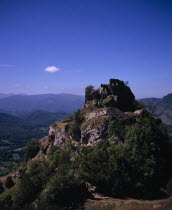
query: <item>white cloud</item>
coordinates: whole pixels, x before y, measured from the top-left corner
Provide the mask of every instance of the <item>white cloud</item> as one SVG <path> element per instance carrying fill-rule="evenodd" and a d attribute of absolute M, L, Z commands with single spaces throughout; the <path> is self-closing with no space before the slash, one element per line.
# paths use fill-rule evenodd
<path fill-rule="evenodd" d="M 49 66 L 45 68 L 44 71 L 52 73 L 56 72 L 60 70 L 61 69 L 55 66 Z"/>

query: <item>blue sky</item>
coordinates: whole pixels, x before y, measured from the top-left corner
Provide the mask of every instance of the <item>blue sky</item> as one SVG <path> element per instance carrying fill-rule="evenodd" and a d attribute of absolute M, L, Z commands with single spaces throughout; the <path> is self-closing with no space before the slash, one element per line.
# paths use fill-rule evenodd
<path fill-rule="evenodd" d="M 79 94 L 84 94 L 84 87 L 91 84 L 98 88 L 100 83 L 107 83 L 109 78 L 117 78 L 125 81 L 129 81 L 131 88 L 137 98 L 148 97 L 161 97 L 172 91 L 172 0 L 129 0 L 0 0 L 0 92 L 7 93 L 11 92 L 32 94 L 43 93 L 56 93 L 65 92 Z"/>

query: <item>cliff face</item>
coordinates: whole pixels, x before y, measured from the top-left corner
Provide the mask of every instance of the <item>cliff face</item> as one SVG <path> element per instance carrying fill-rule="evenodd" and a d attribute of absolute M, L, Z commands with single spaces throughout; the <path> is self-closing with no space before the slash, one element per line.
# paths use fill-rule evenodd
<path fill-rule="evenodd" d="M 50 125 L 49 138 L 54 140 L 54 145 L 63 146 L 68 140 L 76 142 L 87 145 L 94 145 L 102 140 L 107 138 L 108 136 L 109 123 L 114 120 L 121 123 L 126 125 L 131 122 L 131 118 L 137 115 L 140 115 L 140 113 L 124 112 L 133 110 L 135 98 L 129 87 L 126 86 L 122 80 L 111 79 L 108 85 L 100 85 L 102 86 L 95 91 L 92 86 L 86 88 L 85 102 L 84 107 L 75 114 L 72 119 L 71 119 Z M 120 140 L 116 135 L 116 139 Z"/>
<path fill-rule="evenodd" d="M 114 108 L 109 108 L 104 107 L 106 108 L 100 108 L 85 115 L 85 120 L 83 124 L 82 122 L 81 129 L 81 143 L 84 144 L 92 145 L 96 144 L 107 137 L 108 125 L 111 120 L 115 119 L 119 121 L 124 122 L 127 118 L 127 116 L 122 112 L 118 109 Z"/>
<path fill-rule="evenodd" d="M 68 130 L 69 124 L 65 122 L 61 122 L 59 123 L 54 123 L 54 124 L 50 126 L 49 135 L 50 139 L 54 140 L 54 145 L 60 146 L 64 144 L 64 142 L 65 144 L 68 138 L 67 132 Z"/>
<path fill-rule="evenodd" d="M 67 142 L 69 140 L 75 141 L 77 138 L 77 142 L 80 142 L 81 144 L 92 145 L 96 144 L 100 141 L 106 138 L 107 136 L 108 125 L 110 121 L 115 119 L 119 121 L 124 122 L 129 118 L 128 115 L 118 109 L 111 107 L 103 108 L 98 108 L 84 115 L 83 121 L 79 127 L 79 131 L 75 132 L 77 131 L 74 130 L 72 134 L 69 134 L 69 129 L 71 125 L 71 122 L 65 122 L 65 121 L 51 125 L 50 128 L 49 132 L 49 136 L 53 136 L 51 137 L 54 138 L 54 145 L 61 146 Z M 77 137 L 76 139 L 77 132 L 78 132 L 79 140 Z"/>

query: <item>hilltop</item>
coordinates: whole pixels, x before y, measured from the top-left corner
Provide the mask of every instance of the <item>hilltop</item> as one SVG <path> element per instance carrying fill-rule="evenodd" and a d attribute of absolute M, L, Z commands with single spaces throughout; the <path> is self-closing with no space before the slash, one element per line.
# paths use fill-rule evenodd
<path fill-rule="evenodd" d="M 115 79 L 111 79 L 108 84 L 102 84 L 99 89 L 95 89 L 91 86 L 86 87 L 85 102 L 84 106 L 72 116 L 65 120 L 53 123 L 50 127 L 49 131 L 49 135 L 44 137 L 41 141 L 34 140 L 28 143 L 25 149 L 24 162 L 18 166 L 12 176 L 15 183 L 0 195 L 0 209 L 43 209 L 47 210 L 52 209 L 90 209 L 94 206 L 97 209 L 102 209 L 102 206 L 115 209 L 117 204 L 122 209 L 129 205 L 131 209 L 137 206 L 140 210 L 142 205 L 153 208 L 158 206 L 153 202 L 146 202 L 138 200 L 133 204 L 127 202 L 121 202 L 114 198 L 155 199 L 159 199 L 172 195 L 172 182 L 171 155 L 172 148 L 167 134 L 161 120 L 144 109 L 141 104 L 136 101 L 134 95 L 129 87 L 122 81 Z M 158 201 L 158 205 L 168 207 L 172 205 L 171 199 L 167 199 L 162 202 Z M 108 204 L 104 201 L 107 197 Z"/>
<path fill-rule="evenodd" d="M 135 101 L 135 97 L 129 87 L 124 84 L 124 82 L 116 79 L 111 79 L 108 84 L 103 84 L 96 90 L 91 86 L 86 87 L 85 98 L 85 103 L 82 109 L 77 111 L 74 116 L 71 120 L 63 121 L 59 123 L 54 123 L 52 126 L 51 124 L 49 134 L 54 140 L 54 144 L 59 146 L 64 144 L 70 139 L 71 141 L 75 141 L 86 144 L 93 144 L 107 138 L 108 125 L 111 121 L 116 120 L 122 124 L 126 124 L 130 121 L 131 115 L 137 116 L 137 113 L 132 113 L 134 114 L 128 113 L 136 110 L 137 101 Z M 127 110 L 129 112 L 123 112 Z"/>

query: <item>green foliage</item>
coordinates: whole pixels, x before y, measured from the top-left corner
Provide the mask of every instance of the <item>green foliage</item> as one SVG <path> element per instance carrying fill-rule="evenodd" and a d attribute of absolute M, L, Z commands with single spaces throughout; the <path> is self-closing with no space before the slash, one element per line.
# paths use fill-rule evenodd
<path fill-rule="evenodd" d="M 116 119 L 112 120 L 108 125 L 108 134 L 109 138 L 114 137 L 120 137 L 118 138 L 122 139 L 125 133 L 125 125 L 124 127 L 123 123 Z"/>
<path fill-rule="evenodd" d="M 97 187 L 98 191 L 99 191 L 102 193 L 104 193 L 108 191 L 110 187 L 109 184 L 109 172 L 110 170 L 108 162 L 108 156 L 107 149 L 109 145 L 109 142 L 105 141 L 104 141 L 95 147 L 95 148 L 85 151 L 86 152 L 81 158 L 81 160 L 79 156 L 78 162 L 79 166 L 79 173 L 82 178 L 83 179 L 87 182 L 88 182 Z"/>
<path fill-rule="evenodd" d="M 73 143 L 67 142 L 65 146 L 64 148 L 63 146 L 63 149 L 59 147 L 57 147 L 55 146 L 52 150 L 52 151 L 48 153 L 48 160 L 51 161 L 52 165 L 52 166 L 55 170 L 58 166 L 65 164 L 66 164 L 66 165 L 70 163 L 70 159 L 72 155 L 77 149 L 77 147 L 72 144 Z"/>
<path fill-rule="evenodd" d="M 86 94 L 91 94 L 91 92 L 94 88 L 94 86 L 90 85 L 85 88 Z"/>
<path fill-rule="evenodd" d="M 1 200 L 0 202 L 0 209 L 3 210 L 11 210 L 12 208 L 13 201 L 11 195 L 8 195 L 6 196 L 5 197 L 2 202 Z"/>
<path fill-rule="evenodd" d="M 14 166 L 18 164 L 22 159 L 23 158 L 23 154 L 22 149 L 18 149 L 19 147 L 19 145 L 10 144 L 9 142 L 0 141 L 0 168 L 1 168 L 0 172 L 0 176 L 5 176 L 5 175 L 10 173 Z"/>
<path fill-rule="evenodd" d="M 71 138 L 76 141 L 79 141 L 81 137 L 81 133 L 79 124 L 72 123 L 68 131 L 69 135 L 73 137 Z"/>
<path fill-rule="evenodd" d="M 83 117 L 82 117 L 80 109 L 79 109 L 74 113 L 73 117 L 73 121 L 77 124 L 81 124 L 83 120 Z"/>
<path fill-rule="evenodd" d="M 75 206 L 80 200 L 80 202 L 89 195 L 88 191 L 84 183 L 71 171 L 64 165 L 57 172 L 57 173 L 50 181 L 42 192 L 40 196 L 39 205 L 38 203 L 39 208 L 44 207 L 44 209 L 48 209 L 54 204 L 55 204 L 60 208 L 70 207 L 72 209 L 74 204 Z"/>
<path fill-rule="evenodd" d="M 11 176 L 8 176 L 5 182 L 5 186 L 8 188 L 10 188 L 14 186 L 14 183 Z"/>
<path fill-rule="evenodd" d="M 32 140 L 29 142 L 28 142 L 24 151 L 25 151 L 24 157 L 27 162 L 28 160 L 34 158 L 40 149 L 40 142 L 38 140 L 34 139 Z"/>
<path fill-rule="evenodd" d="M 125 141 L 125 153 L 126 160 L 130 166 L 130 170 L 132 174 L 136 174 L 134 180 L 131 179 L 134 184 L 134 190 L 137 195 L 147 195 L 148 196 L 155 195 L 155 192 L 158 193 L 160 188 L 161 182 L 161 176 L 163 173 L 164 161 L 164 157 L 162 152 L 163 150 L 163 145 L 165 145 L 167 137 L 164 132 L 164 131 L 160 126 L 156 124 L 155 120 L 150 118 L 144 118 L 137 122 L 130 128 L 126 134 Z"/>
<path fill-rule="evenodd" d="M 102 100 L 103 98 L 102 104 L 106 106 L 108 106 L 112 105 L 113 107 L 114 101 L 113 97 L 107 97 L 102 94 Z M 105 98 L 104 99 L 104 97 L 105 97 Z"/>
<path fill-rule="evenodd" d="M 154 119 L 148 118 L 141 119 L 127 130 L 125 134 L 122 124 L 112 121 L 109 127 L 109 136 L 113 135 L 124 136 L 124 144 L 108 144 L 108 141 L 104 141 L 95 147 L 88 153 L 79 159 L 79 172 L 82 178 L 96 187 L 99 192 L 110 195 L 117 196 L 129 196 L 142 197 L 147 196 L 148 199 L 152 196 L 158 196 L 162 183 L 161 179 L 165 170 L 163 169 L 167 166 L 165 163 L 164 149 L 167 149 L 166 144 L 167 137 L 165 131 L 158 125 Z"/>
<path fill-rule="evenodd" d="M 78 112 L 75 112 L 72 118 L 72 123 L 71 121 L 70 127 L 68 131 L 69 135 L 71 135 L 74 140 L 76 141 L 80 140 L 81 135 L 80 126 L 83 121 L 83 118 L 80 110 L 76 111 Z"/>
<path fill-rule="evenodd" d="M 136 110 L 140 110 L 146 108 L 145 104 L 143 102 L 139 101 L 135 101 L 134 103 L 134 107 L 133 111 Z"/>
<path fill-rule="evenodd" d="M 96 186 L 96 191 L 103 194 L 116 197 L 127 197 L 154 198 L 160 196 L 160 189 L 166 185 L 167 177 L 163 175 L 169 173 L 167 169 L 171 167 L 171 156 L 167 155 L 169 146 L 167 143 L 168 138 L 165 130 L 161 124 L 152 117 L 138 117 L 132 125 L 126 127 L 121 121 L 114 120 L 109 123 L 108 132 L 108 139 L 102 141 L 93 147 L 77 146 L 68 141 L 64 147 L 51 146 L 51 151 L 46 155 L 46 160 L 31 160 L 36 154 L 40 146 L 38 141 L 35 140 L 27 145 L 26 149 L 28 162 L 25 162 L 20 172 L 21 178 L 7 193 L 0 202 L 1 208 L 18 209 L 33 209 L 33 203 L 40 209 L 77 209 L 75 205 L 81 203 L 90 196 L 87 187 L 87 183 L 92 186 Z M 73 122 L 80 124 L 81 113 L 77 112 L 73 118 Z M 109 139 L 114 136 L 119 138 L 123 141 L 112 143 Z M 171 190 L 172 182 L 170 181 L 167 186 L 167 191 L 171 196 Z M 9 208 L 7 203 L 6 200 L 9 200 Z M 172 175 L 170 173 L 168 179 Z M 12 197 L 5 197 L 8 195 Z"/>
<path fill-rule="evenodd" d="M 26 172 L 27 174 L 30 178 L 30 180 L 36 192 L 38 192 L 43 188 L 46 183 L 51 171 L 50 167 L 49 166 L 48 162 L 44 161 L 37 160 L 33 160 L 28 163 Z"/>
<path fill-rule="evenodd" d="M 54 168 L 58 168 L 57 167 L 59 164 L 61 160 L 62 149 L 60 147 L 56 147 L 54 146 L 52 150 L 47 154 L 49 162 L 50 161 L 51 161 Z"/>
<path fill-rule="evenodd" d="M 120 197 L 132 195 L 132 192 L 134 187 L 132 182 L 131 179 L 133 175 L 131 172 L 130 166 L 127 159 L 127 155 L 126 151 L 125 144 L 120 144 L 116 145 L 114 144 L 108 148 L 109 161 L 110 169 L 109 174 L 110 172 L 110 177 L 109 182 L 111 183 L 110 194 L 116 197 Z"/>
<path fill-rule="evenodd" d="M 22 209 L 22 208 L 25 204 L 29 203 L 36 197 L 35 190 L 36 190 L 33 185 L 31 181 L 29 176 L 26 174 L 22 174 L 21 179 L 16 185 L 15 187 L 16 187 L 14 191 L 12 193 L 12 198 L 14 203 L 13 204 L 14 209 Z"/>
<path fill-rule="evenodd" d="M 28 206 L 38 195 L 38 194 L 43 188 L 46 184 L 48 179 L 49 179 L 51 173 L 49 172 L 52 172 L 49 164 L 45 161 L 36 160 L 32 160 L 28 162 L 28 164 L 26 170 L 19 171 L 21 176 L 19 181 L 8 191 L 7 192 L 7 196 L 11 196 L 12 204 L 13 205 L 9 208 L 12 209 L 23 209 L 25 205 Z M 6 209 L 6 200 L 5 202 L 6 196 L 2 201 L 2 209 Z"/>

